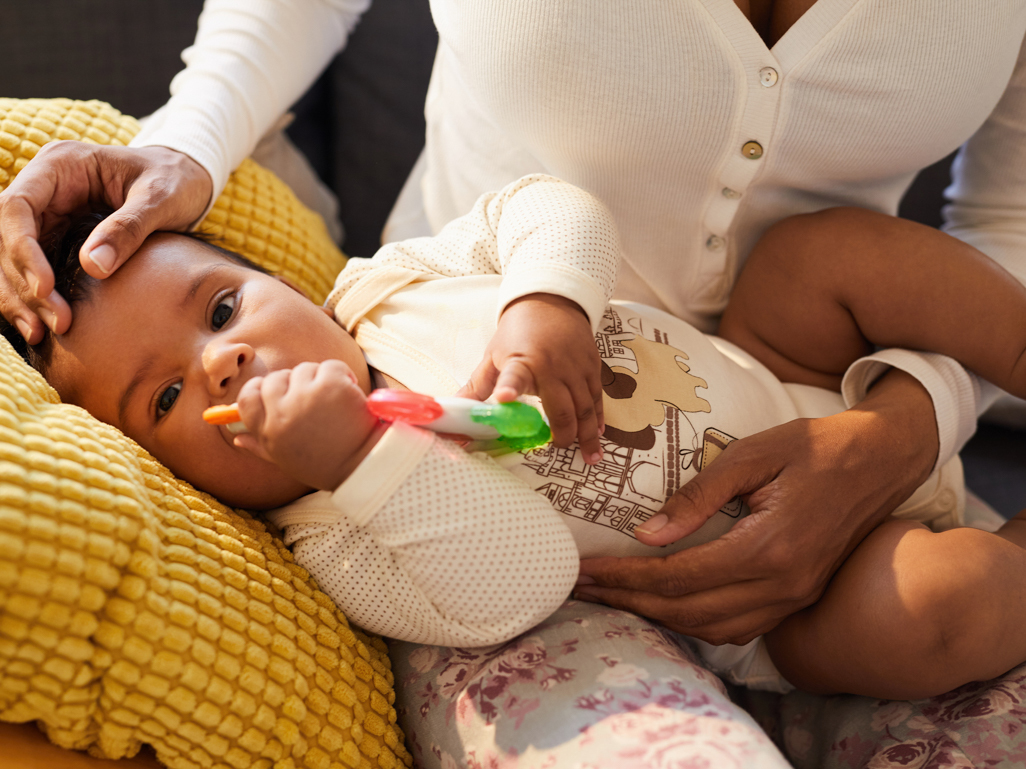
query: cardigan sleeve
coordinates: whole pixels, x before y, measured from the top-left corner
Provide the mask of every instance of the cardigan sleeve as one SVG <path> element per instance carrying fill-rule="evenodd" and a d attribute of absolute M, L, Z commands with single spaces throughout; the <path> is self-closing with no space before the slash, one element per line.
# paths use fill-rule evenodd
<path fill-rule="evenodd" d="M 334 493 L 316 493 L 270 516 L 282 528 L 299 564 L 309 571 L 351 621 L 372 632 L 412 642 L 458 646 L 482 646 L 503 642 L 531 628 L 554 611 L 568 596 L 578 573 L 578 551 L 568 528 L 549 501 L 483 454 L 471 454 L 427 431 L 396 423 L 387 432 L 353 474 Z"/>
<path fill-rule="evenodd" d="M 958 152 L 952 168 L 952 183 L 944 193 L 951 203 L 944 208 L 945 231 L 980 250 L 1000 264 L 1022 283 L 1026 284 L 1026 41 L 1022 42 L 1015 67 L 1003 94 L 990 116 Z M 975 430 L 976 417 L 991 406 L 1001 391 L 993 385 L 967 372 L 949 359 L 944 359 L 943 379 L 971 379 L 975 397 L 967 400 L 957 395 L 964 387 L 950 388 L 951 402 L 961 402 L 958 410 L 945 419 L 938 408 L 938 426 L 940 433 L 959 436 L 950 446 L 951 453 L 958 451 Z M 946 461 L 942 455 L 937 462 Z"/>
<path fill-rule="evenodd" d="M 573 185 L 543 174 L 525 176 L 499 191 L 482 195 L 469 213 L 450 222 L 438 235 L 387 244 L 370 259 L 351 258 L 336 280 L 335 288 L 325 303 L 343 326 L 350 331 L 365 313 L 391 291 L 418 280 L 475 275 L 503 275 L 497 305 L 497 316 L 516 298 L 533 293 L 549 293 L 567 297 L 581 306 L 595 330 L 614 289 L 620 260 L 620 244 L 612 215 L 596 197 Z"/>
<path fill-rule="evenodd" d="M 372 0 L 206 0 L 199 22 L 195 42 L 181 54 L 187 68 L 177 74 L 170 85 L 171 99 L 149 118 L 130 146 L 165 146 L 187 154 L 207 170 L 213 181 L 212 203 L 224 188 L 229 174 L 253 149 L 276 120 L 305 92 L 336 53 L 345 46 L 348 35 Z"/>

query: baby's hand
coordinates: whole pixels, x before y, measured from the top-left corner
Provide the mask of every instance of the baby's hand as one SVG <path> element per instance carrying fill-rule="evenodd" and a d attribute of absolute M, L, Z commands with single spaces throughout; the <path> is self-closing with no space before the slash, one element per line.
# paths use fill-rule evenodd
<path fill-rule="evenodd" d="M 587 463 L 595 464 L 602 458 L 599 436 L 604 429 L 600 367 L 601 363 L 588 319 L 577 304 L 560 296 L 538 293 L 519 298 L 505 308 L 482 362 L 458 395 L 483 399 L 493 395 L 498 402 L 508 402 L 527 392 L 541 397 L 556 446 L 568 447 L 576 437 Z"/>
<path fill-rule="evenodd" d="M 278 465 L 287 475 L 312 488 L 334 490 L 352 472 L 373 445 L 372 436 L 377 434 L 378 421 L 366 408 L 366 398 L 350 368 L 339 360 L 329 360 L 321 363 L 302 363 L 294 368 L 275 371 L 266 376 L 250 378 L 241 389 L 237 399 L 240 415 L 249 433 L 235 436 L 236 445 Z"/>

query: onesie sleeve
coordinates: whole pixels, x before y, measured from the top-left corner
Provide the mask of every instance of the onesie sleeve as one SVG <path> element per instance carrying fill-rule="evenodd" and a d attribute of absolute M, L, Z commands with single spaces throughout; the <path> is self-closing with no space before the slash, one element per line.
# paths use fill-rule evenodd
<path fill-rule="evenodd" d="M 353 622 L 371 632 L 412 642 L 456 646 L 479 646 L 500 643 L 529 629 L 554 611 L 568 596 L 578 573 L 578 552 L 568 528 L 547 500 L 483 454 L 470 454 L 426 431 L 399 424 L 393 425 L 360 466 L 334 493 L 315 494 L 271 517 L 284 528 L 295 557 Z"/>
<path fill-rule="evenodd" d="M 573 300 L 582 308 L 596 330 L 615 284 L 620 258 L 618 235 L 611 214 L 599 200 L 579 187 L 541 174 L 524 177 L 496 192 L 482 195 L 469 213 L 449 223 L 437 236 L 411 239 L 383 246 L 372 259 L 349 259 L 325 305 L 336 310 L 336 316 L 349 330 L 382 296 L 371 288 L 379 283 L 386 290 L 394 290 L 395 282 L 386 276 L 406 272 L 411 281 L 475 275 L 503 275 L 496 315 L 515 299 L 533 293 L 551 293 Z M 346 295 L 345 306 L 340 313 L 338 303 Z"/>
<path fill-rule="evenodd" d="M 213 180 L 212 204 L 227 182 L 228 175 L 248 156 L 275 121 L 307 90 L 335 53 L 344 47 L 348 35 L 371 0 L 206 0 L 199 22 L 195 42 L 181 54 L 187 68 L 177 74 L 170 85 L 171 99 L 149 118 L 130 146 L 165 146 L 187 154 L 207 170 Z"/>
<path fill-rule="evenodd" d="M 900 369 L 918 380 L 928 392 L 933 402 L 937 423 L 939 443 L 938 456 L 934 471 L 946 464 L 964 445 L 976 430 L 976 405 L 983 400 L 978 378 L 970 374 L 954 359 L 934 353 L 915 352 L 902 349 L 886 349 L 857 360 L 849 367 L 842 381 L 841 394 L 848 409 L 862 400 L 874 382 L 891 368 Z"/>

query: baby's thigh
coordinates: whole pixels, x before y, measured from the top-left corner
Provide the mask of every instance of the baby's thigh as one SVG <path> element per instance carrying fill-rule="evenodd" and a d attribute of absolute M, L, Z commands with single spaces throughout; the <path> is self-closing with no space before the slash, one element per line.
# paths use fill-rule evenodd
<path fill-rule="evenodd" d="M 390 648 L 396 677 L 397 711 L 411 751 L 421 767 L 481 765 L 570 767 L 575 766 L 616 767 L 645 764 L 660 757 L 664 763 L 787 768 L 786 760 L 746 712 L 731 703 L 720 680 L 702 667 L 693 653 L 672 640 L 672 634 L 635 615 L 595 604 L 569 601 L 552 616 L 522 636 L 498 647 L 461 649 L 392 642 Z"/>

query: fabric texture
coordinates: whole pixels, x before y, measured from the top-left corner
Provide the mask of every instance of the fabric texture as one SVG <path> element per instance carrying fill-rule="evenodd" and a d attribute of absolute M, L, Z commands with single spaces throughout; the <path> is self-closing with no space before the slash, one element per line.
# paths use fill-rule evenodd
<path fill-rule="evenodd" d="M 485 649 L 438 648 L 390 641 L 397 679 L 398 707 L 415 760 L 422 769 L 562 767 L 665 769 L 680 767 L 715 767 L 719 769 L 785 769 L 789 764 L 748 714 L 731 702 L 721 681 L 703 668 L 682 637 L 631 614 L 599 605 L 570 601 L 530 632 L 503 645 Z"/>
<path fill-rule="evenodd" d="M 350 629 L 347 621 L 286 548 L 255 519 L 229 509 L 177 479 L 130 439 L 74 406 L 59 403 L 56 393 L 5 342 L 0 342 L 0 719 L 13 722 L 39 721 L 54 743 L 112 759 L 136 754 L 143 742 L 153 745 L 161 762 L 176 769 L 205 766 L 268 767 L 274 762 L 301 762 L 311 768 L 379 766 L 386 769 L 411 762 L 395 722 L 393 680 L 383 642 Z M 322 297 L 343 260 L 315 218 L 269 173 L 249 163 L 234 175 L 201 229 Z M 99 102 L 0 99 L 0 165 L 10 181 L 49 139 L 60 138 L 124 145 L 138 127 L 134 120 Z M 294 238 L 293 228 L 310 228 L 308 236 Z"/>

